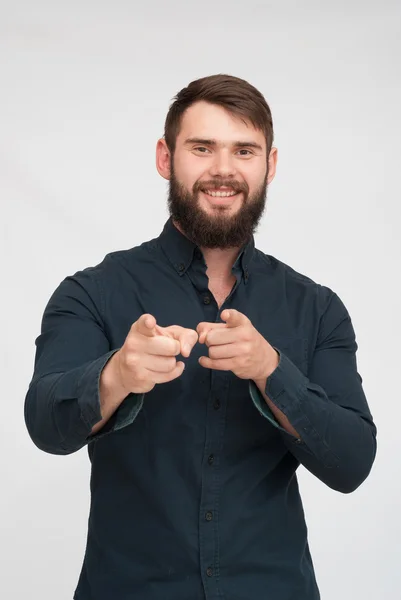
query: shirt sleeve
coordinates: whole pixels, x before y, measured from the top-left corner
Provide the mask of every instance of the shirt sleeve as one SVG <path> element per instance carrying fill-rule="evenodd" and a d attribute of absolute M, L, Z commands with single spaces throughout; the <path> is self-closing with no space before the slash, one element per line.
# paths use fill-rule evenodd
<path fill-rule="evenodd" d="M 376 455 L 376 430 L 362 385 L 362 379 L 357 370 L 356 353 L 358 348 L 352 323 L 346 308 L 338 296 L 333 293 L 320 322 L 318 338 L 307 376 L 277 347 L 280 356 L 278 367 L 267 379 L 265 393 L 274 404 L 282 411 L 299 434 L 299 440 L 287 432 L 277 421 L 254 382 L 250 381 L 250 395 L 259 412 L 278 428 L 288 449 L 308 470 L 333 489 L 346 493 L 354 491 L 368 476 Z"/>
<path fill-rule="evenodd" d="M 27 429 L 33 441 L 40 449 L 53 454 L 68 454 L 76 451 L 88 443 L 133 422 L 143 403 L 144 394 L 129 394 L 104 427 L 96 435 L 91 435 L 92 427 L 101 420 L 99 385 L 101 373 L 105 365 L 118 348 L 111 349 L 102 317 L 102 296 L 93 268 L 76 273 L 62 282 L 51 297 L 44 311 L 40 335 L 36 340 L 36 350 L 34 371 L 25 400 L 24 412 Z"/>

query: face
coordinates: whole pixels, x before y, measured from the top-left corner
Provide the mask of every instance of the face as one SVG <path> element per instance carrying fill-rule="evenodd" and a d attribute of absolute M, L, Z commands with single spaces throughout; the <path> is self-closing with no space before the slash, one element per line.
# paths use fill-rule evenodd
<path fill-rule="evenodd" d="M 200 247 L 225 249 L 243 245 L 255 231 L 265 209 L 267 188 L 274 175 L 276 157 L 274 148 L 271 158 L 267 159 L 265 138 L 263 133 L 229 113 L 224 108 L 204 102 L 198 102 L 187 109 L 183 116 L 174 156 L 170 156 L 164 140 L 158 140 L 157 161 L 159 172 L 169 180 L 168 208 L 173 220 L 194 243 Z"/>

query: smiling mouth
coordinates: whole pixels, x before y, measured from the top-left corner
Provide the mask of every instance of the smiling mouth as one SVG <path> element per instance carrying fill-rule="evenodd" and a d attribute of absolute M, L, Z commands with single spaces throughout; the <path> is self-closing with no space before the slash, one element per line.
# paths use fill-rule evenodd
<path fill-rule="evenodd" d="M 200 190 L 207 195 L 216 198 L 228 198 L 236 196 L 239 193 L 241 193 L 231 189 L 224 190 L 226 189 L 213 190 L 204 189 Z"/>

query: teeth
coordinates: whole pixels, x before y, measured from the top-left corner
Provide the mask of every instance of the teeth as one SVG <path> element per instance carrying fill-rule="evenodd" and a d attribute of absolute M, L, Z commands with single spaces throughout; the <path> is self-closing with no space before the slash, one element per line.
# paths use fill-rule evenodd
<path fill-rule="evenodd" d="M 238 192 L 232 191 L 221 191 L 223 192 L 217 191 L 205 190 L 207 194 L 212 196 L 215 197 L 229 197 L 234 195 Z"/>

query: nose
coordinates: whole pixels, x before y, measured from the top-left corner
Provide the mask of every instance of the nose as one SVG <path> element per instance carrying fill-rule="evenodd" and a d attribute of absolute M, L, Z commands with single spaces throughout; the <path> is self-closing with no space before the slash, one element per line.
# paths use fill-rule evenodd
<path fill-rule="evenodd" d="M 226 178 L 235 176 L 236 170 L 234 160 L 229 151 L 223 150 L 219 152 L 215 152 L 212 163 L 209 170 L 212 177 L 219 177 Z"/>

